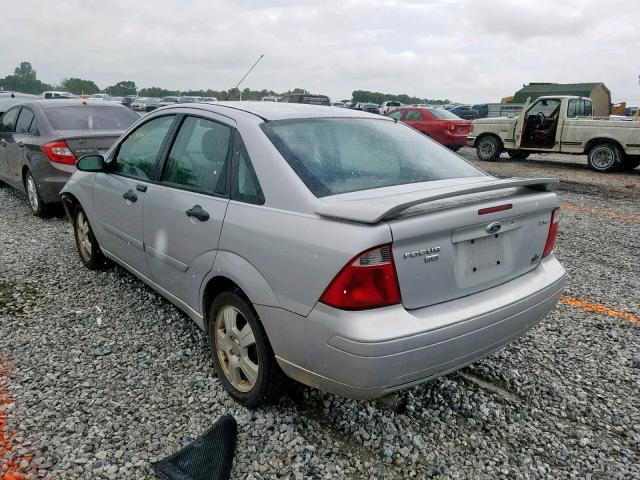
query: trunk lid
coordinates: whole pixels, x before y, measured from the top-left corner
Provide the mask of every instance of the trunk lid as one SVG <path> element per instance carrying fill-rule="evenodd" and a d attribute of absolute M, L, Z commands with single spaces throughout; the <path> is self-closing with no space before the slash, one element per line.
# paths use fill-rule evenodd
<path fill-rule="evenodd" d="M 376 210 L 378 221 L 386 221 L 391 229 L 393 254 L 403 306 L 408 309 L 415 309 L 469 295 L 506 282 L 535 268 L 540 262 L 548 234 L 553 209 L 559 205 L 556 195 L 543 189 L 554 179 L 514 179 L 502 180 L 489 177 L 483 182 L 463 182 L 458 178 L 458 185 L 438 186 L 430 189 L 367 199 L 372 210 Z M 491 209 L 501 206 L 504 210 L 484 213 L 484 209 Z M 358 202 L 352 196 L 347 202 Z M 371 214 L 365 218 L 373 219 L 376 214 Z"/>
<path fill-rule="evenodd" d="M 78 158 L 86 155 L 97 154 L 104 155 L 107 151 L 120 136 L 124 132 L 111 130 L 109 131 L 57 131 L 60 136 L 67 144 L 72 153 Z"/>

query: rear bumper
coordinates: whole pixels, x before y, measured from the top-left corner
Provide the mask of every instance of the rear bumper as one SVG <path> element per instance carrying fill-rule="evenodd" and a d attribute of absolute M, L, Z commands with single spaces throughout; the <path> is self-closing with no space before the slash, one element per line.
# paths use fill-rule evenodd
<path fill-rule="evenodd" d="M 475 142 L 477 137 L 472 135 L 468 135 L 466 138 L 466 145 L 470 147 L 474 147 L 475 146 Z"/>
<path fill-rule="evenodd" d="M 433 306 L 407 311 L 400 305 L 370 311 L 354 312 L 337 310 L 319 303 L 306 319 L 300 316 L 297 326 L 280 324 L 281 335 L 273 335 L 268 327 L 273 321 L 263 318 L 279 364 L 286 374 L 303 383 L 343 396 L 356 399 L 374 398 L 394 391 L 412 386 L 463 367 L 506 345 L 522 335 L 535 325 L 555 306 L 563 291 L 566 271 L 552 255 L 543 261 L 535 270 L 505 284 L 465 297 Z M 291 334 L 304 327 L 304 339 L 302 347 L 293 344 L 292 337 L 302 341 L 302 335 Z M 269 313 L 259 311 L 260 316 Z"/>
<path fill-rule="evenodd" d="M 60 165 L 60 168 L 56 168 L 47 161 L 42 161 L 32 165 L 33 173 L 40 195 L 45 203 L 61 203 L 60 192 L 70 177 L 76 169 L 74 165 Z"/>

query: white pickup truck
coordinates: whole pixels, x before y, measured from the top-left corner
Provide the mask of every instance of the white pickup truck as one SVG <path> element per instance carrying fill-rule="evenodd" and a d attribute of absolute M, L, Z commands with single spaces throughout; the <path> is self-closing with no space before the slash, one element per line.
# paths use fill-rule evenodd
<path fill-rule="evenodd" d="M 640 165 L 640 121 L 626 121 L 593 117 L 590 98 L 570 96 L 546 96 L 537 98 L 532 104 L 528 99 L 518 117 L 489 118 L 474 120 L 471 132 L 467 138 L 467 145 L 476 148 L 478 159 L 488 161 L 495 161 L 505 149 L 512 158 L 525 158 L 531 153 L 546 153 L 587 154 L 589 167 L 600 172 L 609 172 L 617 170 L 632 170 Z"/>

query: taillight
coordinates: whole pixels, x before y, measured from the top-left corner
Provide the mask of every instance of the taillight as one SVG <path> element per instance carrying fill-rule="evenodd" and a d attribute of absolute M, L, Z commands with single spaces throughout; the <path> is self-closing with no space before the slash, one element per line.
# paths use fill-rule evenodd
<path fill-rule="evenodd" d="M 560 209 L 556 207 L 552 212 L 550 225 L 547 240 L 544 249 L 542 257 L 546 257 L 552 253 L 555 243 L 557 235 Z"/>
<path fill-rule="evenodd" d="M 387 244 L 364 252 L 353 259 L 336 275 L 319 300 L 332 307 L 348 310 L 361 310 L 381 307 L 400 303 L 400 294 L 395 267 L 392 256 L 391 245 Z"/>
<path fill-rule="evenodd" d="M 453 130 L 454 132 L 456 127 L 455 124 L 451 123 L 450 123 L 449 126 L 449 130 L 453 132 Z"/>
<path fill-rule="evenodd" d="M 77 160 L 75 156 L 71 151 L 65 141 L 57 141 L 45 144 L 41 147 L 46 156 L 51 162 L 71 165 L 75 165 Z"/>

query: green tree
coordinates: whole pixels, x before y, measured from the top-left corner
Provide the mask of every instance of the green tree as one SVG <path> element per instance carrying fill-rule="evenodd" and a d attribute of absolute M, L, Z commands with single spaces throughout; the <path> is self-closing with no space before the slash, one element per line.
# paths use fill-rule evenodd
<path fill-rule="evenodd" d="M 90 95 L 96 93 L 100 91 L 99 87 L 91 80 L 86 80 L 78 78 L 67 78 L 62 81 L 61 87 L 65 90 L 78 95 L 85 94 Z"/>
<path fill-rule="evenodd" d="M 110 95 L 117 96 L 136 95 L 137 94 L 137 90 L 135 82 L 131 81 L 121 81 L 113 85 L 108 87 L 104 90 Z"/>
<path fill-rule="evenodd" d="M 379 104 L 383 103 L 385 101 L 397 101 L 406 104 L 415 104 L 424 103 L 436 105 L 452 103 L 447 99 L 442 100 L 422 98 L 410 96 L 406 94 L 391 94 L 376 92 L 357 90 L 352 93 L 352 98 L 354 102 L 367 102 Z"/>
<path fill-rule="evenodd" d="M 18 91 L 24 93 L 38 94 L 53 88 L 49 85 L 37 79 L 37 75 L 30 62 L 22 61 L 19 66 L 15 68 L 13 75 L 8 75 L 5 77 L 0 79 L 0 89 L 11 91 Z"/>
<path fill-rule="evenodd" d="M 158 97 L 171 96 L 175 96 L 179 93 L 176 91 L 169 90 L 159 87 L 147 87 L 139 90 L 137 95 L 144 97 Z"/>

